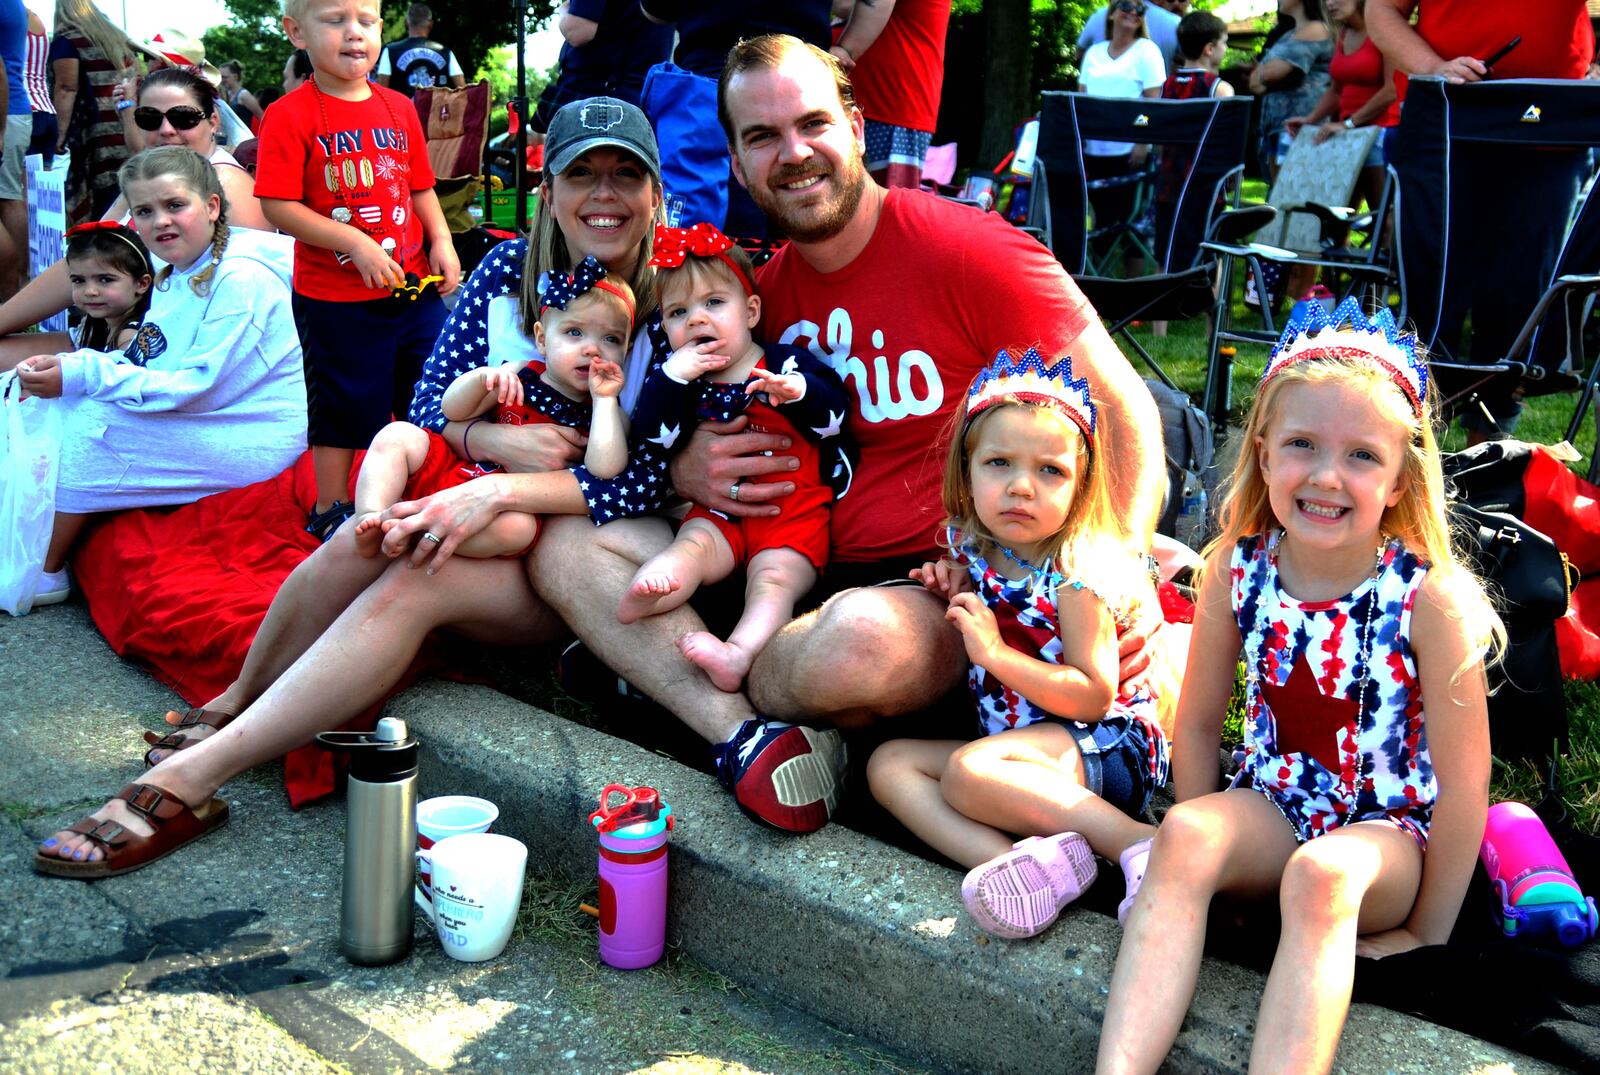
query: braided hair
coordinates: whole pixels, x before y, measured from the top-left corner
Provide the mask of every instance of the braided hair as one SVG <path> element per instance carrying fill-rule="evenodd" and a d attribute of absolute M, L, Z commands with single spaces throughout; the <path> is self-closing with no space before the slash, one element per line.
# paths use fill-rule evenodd
<path fill-rule="evenodd" d="M 226 248 L 230 231 L 227 221 L 228 201 L 214 167 L 203 157 L 191 149 L 181 146 L 159 146 L 146 149 L 128 160 L 119 171 L 119 183 L 125 193 L 130 183 L 172 178 L 204 201 L 214 195 L 219 198 L 220 211 L 214 225 L 211 247 L 212 262 L 188 281 L 195 295 L 203 297 L 208 295 L 211 280 Z M 163 288 L 172 271 L 169 265 L 156 280 L 156 287 Z"/>

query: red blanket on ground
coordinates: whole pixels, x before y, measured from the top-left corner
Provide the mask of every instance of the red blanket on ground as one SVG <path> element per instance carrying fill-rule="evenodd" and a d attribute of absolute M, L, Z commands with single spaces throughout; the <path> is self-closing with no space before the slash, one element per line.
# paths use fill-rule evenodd
<path fill-rule="evenodd" d="M 1571 593 L 1567 614 L 1556 622 L 1556 638 L 1564 676 L 1586 680 L 1600 679 L 1600 488 L 1580 478 L 1546 449 L 1532 452 L 1523 479 L 1526 504 L 1524 515 L 1527 523 L 1550 538 L 1585 580 Z"/>
<path fill-rule="evenodd" d="M 275 593 L 295 567 L 318 548 L 318 540 L 303 529 L 315 492 L 309 451 L 278 477 L 176 508 L 126 511 L 93 528 L 78 548 L 71 566 L 95 623 L 115 652 L 148 665 L 157 678 L 171 686 L 192 706 L 209 701 L 233 681 Z M 292 751 L 285 759 L 285 784 L 294 809 L 332 792 L 337 773 L 332 755 L 312 745 Z M 377 705 L 351 723 L 370 728 Z M 396 690 L 408 685 L 419 671 L 420 657 Z"/>

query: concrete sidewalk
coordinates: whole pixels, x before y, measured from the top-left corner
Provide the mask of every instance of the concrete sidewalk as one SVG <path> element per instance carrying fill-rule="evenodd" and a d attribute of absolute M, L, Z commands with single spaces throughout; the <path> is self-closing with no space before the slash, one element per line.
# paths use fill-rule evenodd
<path fill-rule="evenodd" d="M 20 914 L 0 926 L 1 1069 L 92 1067 L 97 1053 L 80 1045 L 126 1018 L 114 1005 L 141 1007 L 152 1050 L 246 1070 L 407 1069 L 630 1070 L 677 1049 L 779 1071 L 877 1070 L 1078 1071 L 1091 1068 L 1120 930 L 1107 916 L 1073 908 L 1040 940 L 991 943 L 961 911 L 958 874 L 838 825 L 802 839 L 771 833 L 745 820 L 709 775 L 479 686 L 425 681 L 389 705 L 424 741 L 423 794 L 474 792 L 500 804 L 500 830 L 522 838 L 556 877 L 593 878 L 595 845 L 582 820 L 607 782 L 657 786 L 680 819 L 673 837 L 671 931 L 679 950 L 746 989 L 699 988 L 718 974 L 675 970 L 628 975 L 591 968 L 581 988 L 608 994 L 584 1008 L 570 975 L 542 964 L 562 958 L 548 929 L 517 939 L 505 957 L 484 965 L 451 964 L 428 939 L 396 967 L 365 971 L 342 962 L 335 944 L 343 817 L 341 801 L 291 814 L 270 768 L 228 785 L 235 816 L 224 832 L 139 873 L 89 886 L 40 878 L 28 873 L 29 844 L 136 776 L 137 735 L 177 700 L 167 690 L 109 653 L 77 606 L 0 622 L 0 697 L 15 717 L 0 733 L 0 804 L 12 819 L 0 831 L 1 887 Z M 1352 1072 L 1552 1071 L 1552 1066 L 1384 1009 L 1357 1005 L 1348 1023 L 1337 1069 Z M 1243 1071 L 1261 978 L 1248 970 L 1211 960 L 1169 1066 L 1172 1071 Z M 767 1044 L 709 1054 L 666 1014 L 708 1005 Z M 593 951 L 561 893 L 547 886 L 529 897 L 558 905 L 551 915 L 586 954 Z M 648 1043 L 625 1031 L 642 1012 L 654 1014 Z M 561 1016 L 591 1020 L 581 1035 L 560 1034 Z M 260 1032 L 245 1048 L 229 1028 L 247 1023 Z M 192 1012 L 167 1010 L 176 995 L 194 1002 Z M 517 1050 L 534 1033 L 556 1044 Z M 845 1035 L 789 1011 L 791 1007 L 842 1029 Z"/>

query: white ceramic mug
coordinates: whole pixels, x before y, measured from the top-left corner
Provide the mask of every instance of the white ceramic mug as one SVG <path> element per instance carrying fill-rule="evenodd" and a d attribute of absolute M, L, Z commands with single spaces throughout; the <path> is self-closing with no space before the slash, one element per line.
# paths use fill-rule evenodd
<path fill-rule="evenodd" d="M 436 843 L 452 836 L 489 832 L 498 816 L 498 808 L 488 800 L 470 796 L 453 795 L 429 798 L 419 803 L 416 808 L 418 847 L 427 851 Z M 420 874 L 424 894 L 430 893 L 432 881 L 429 868 L 425 863 Z"/>
<path fill-rule="evenodd" d="M 415 903 L 433 925 L 445 953 L 460 961 L 477 962 L 495 958 L 505 949 L 520 905 L 528 849 L 519 840 L 499 834 L 480 833 L 454 836 L 438 841 L 431 849 L 416 851 L 418 858 L 431 865 L 434 881 L 431 901 L 420 887 L 414 890 Z"/>

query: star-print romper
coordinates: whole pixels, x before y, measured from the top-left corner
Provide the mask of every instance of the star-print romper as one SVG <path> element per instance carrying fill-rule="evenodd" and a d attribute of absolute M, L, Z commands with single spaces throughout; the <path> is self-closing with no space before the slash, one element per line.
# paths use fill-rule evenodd
<path fill-rule="evenodd" d="M 675 381 L 659 363 L 650 370 L 632 420 L 632 449 L 671 455 L 701 421 L 727 422 L 744 413 L 750 419 L 747 431 L 787 435 L 793 446 L 785 452 L 798 458 L 798 469 L 750 479 L 757 482 L 793 481 L 796 490 L 778 502 L 782 512 L 777 517 L 731 518 L 696 504 L 685 517 L 709 520 L 728 542 L 737 564 L 744 565 L 757 553 L 768 549 L 791 548 L 802 554 L 819 572 L 828 561 L 830 507 L 834 493 L 822 468 L 823 455 L 818 442 L 839 436 L 848 406 L 839 375 L 798 348 L 767 346 L 758 368 L 799 373 L 806 379 L 806 392 L 800 399 L 780 407 L 767 403 L 764 394 L 746 392 L 748 382 L 717 382 L 708 374 L 688 383 Z M 807 424 L 810 415 L 824 424 L 816 428 Z"/>
<path fill-rule="evenodd" d="M 1280 809 L 1301 843 L 1356 821 L 1386 820 L 1411 834 L 1424 848 L 1437 786 L 1427 748 L 1422 697 L 1410 640 L 1413 607 L 1427 568 L 1396 539 L 1385 545 L 1374 573 L 1343 598 L 1324 602 L 1299 602 L 1281 589 L 1275 552 L 1281 531 L 1238 541 L 1230 560 L 1231 597 L 1246 658 L 1246 755 L 1240 775 Z"/>
<path fill-rule="evenodd" d="M 1143 815 L 1153 790 L 1166 782 L 1169 765 L 1169 745 L 1158 721 L 1157 700 L 1143 689 L 1128 699 L 1118 698 L 1100 721 L 1083 722 L 1051 714 L 1004 684 L 998 677 L 974 663 L 969 670 L 969 686 L 978 710 L 980 734 L 989 735 L 1043 721 L 1060 724 L 1076 738 L 1083 758 L 1087 789 L 1132 816 Z M 1049 560 L 1021 580 L 1008 580 L 954 530 L 946 530 L 951 555 L 966 568 L 986 606 L 994 613 L 1002 640 L 1013 649 L 1059 665 L 1062 651 L 1057 595 L 1060 586 L 1085 589 L 1104 601 L 1099 592 L 1075 577 L 1064 577 Z M 1112 608 L 1120 625 L 1126 616 Z"/>
<path fill-rule="evenodd" d="M 588 433 L 593 409 L 588 401 L 572 400 L 546 385 L 531 368 L 525 366 L 517 372 L 525 393 L 523 405 L 495 406 L 486 416 L 498 424 L 519 425 L 558 424 Z M 411 475 L 401 498 L 407 500 L 418 499 L 500 470 L 496 464 L 462 459 L 440 434 L 427 429 L 428 451 L 422 464 Z M 521 558 L 537 545 L 537 538 L 525 548 L 507 556 Z"/>

